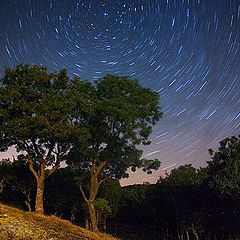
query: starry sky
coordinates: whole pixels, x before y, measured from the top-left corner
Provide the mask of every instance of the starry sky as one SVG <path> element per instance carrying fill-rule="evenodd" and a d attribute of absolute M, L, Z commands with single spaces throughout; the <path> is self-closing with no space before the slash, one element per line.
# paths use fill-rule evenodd
<path fill-rule="evenodd" d="M 0 0 L 0 73 L 6 67 L 14 67 L 19 63 L 40 64 L 48 67 L 50 71 L 67 68 L 70 75 L 77 75 L 82 79 L 95 80 L 109 73 L 128 76 L 138 79 L 142 85 L 159 92 L 164 116 L 154 128 L 151 136 L 152 144 L 144 149 L 145 157 L 161 159 L 161 170 L 151 175 L 146 175 L 140 172 L 131 175 L 129 179 L 123 180 L 121 184 L 141 183 L 145 181 L 154 182 L 164 171 L 180 165 L 190 163 L 197 167 L 206 165 L 206 161 L 209 160 L 208 149 L 217 147 L 219 141 L 228 136 L 240 134 L 240 0 L 104 0 Z M 6 156 L 0 153 L 0 157 Z"/>

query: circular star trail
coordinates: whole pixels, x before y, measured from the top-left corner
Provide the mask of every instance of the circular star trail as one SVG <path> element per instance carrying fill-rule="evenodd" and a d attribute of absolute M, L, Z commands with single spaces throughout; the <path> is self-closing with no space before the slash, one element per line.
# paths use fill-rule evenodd
<path fill-rule="evenodd" d="M 0 8 L 1 19 L 0 26 L 0 66 L 1 72 L 6 67 L 13 67 L 21 63 L 46 65 L 52 72 L 66 67 L 71 75 L 76 75 L 83 79 L 95 80 L 109 73 L 128 76 L 138 79 L 142 85 L 159 92 L 162 110 L 164 114 L 163 118 L 154 128 L 151 136 L 152 144 L 144 149 L 145 157 L 161 159 L 163 171 L 182 164 L 190 163 L 196 166 L 203 166 L 209 158 L 208 149 L 217 147 L 219 141 L 228 136 L 239 134 L 240 126 L 240 2 L 236 0 L 142 0 L 122 1 L 48 0 L 2 0 Z M 148 177 L 138 172 L 122 184 L 147 181 L 154 182 L 162 171 L 158 172 Z"/>

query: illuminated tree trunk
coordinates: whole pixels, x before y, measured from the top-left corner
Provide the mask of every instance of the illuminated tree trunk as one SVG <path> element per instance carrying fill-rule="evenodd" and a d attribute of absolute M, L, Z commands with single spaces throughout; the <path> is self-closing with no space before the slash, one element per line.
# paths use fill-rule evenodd
<path fill-rule="evenodd" d="M 4 185 L 3 186 L 4 182 L 2 179 L 0 182 L 0 193 L 3 191 Z"/>
<path fill-rule="evenodd" d="M 94 204 L 94 202 L 90 200 L 87 202 L 88 206 L 89 213 L 91 224 L 91 230 L 96 231 L 98 231 L 98 226 L 97 221 L 96 212 Z"/>
<path fill-rule="evenodd" d="M 39 177 L 39 179 L 37 181 L 37 188 L 35 204 L 35 212 L 39 214 L 44 214 L 43 198 L 44 190 L 44 182 L 43 177 Z"/>
<path fill-rule="evenodd" d="M 36 179 L 37 183 L 37 187 L 35 203 L 35 212 L 39 214 L 44 214 L 43 197 L 44 192 L 44 188 L 45 170 L 45 164 L 44 162 L 40 164 L 40 167 L 38 172 L 34 169 L 32 160 L 30 158 L 29 163 L 29 168 L 31 172 L 32 172 Z"/>
<path fill-rule="evenodd" d="M 31 205 L 31 199 L 30 195 L 31 193 L 26 191 L 25 193 L 24 191 L 25 199 L 26 197 L 25 203 L 27 207 L 29 212 L 32 212 Z"/>
<path fill-rule="evenodd" d="M 37 172 L 34 168 L 32 159 L 30 158 L 28 161 L 30 171 L 32 172 L 36 179 L 37 183 L 37 187 L 35 203 L 35 212 L 39 214 L 44 214 L 43 195 L 44 197 L 44 181 L 46 177 L 48 177 L 58 169 L 60 162 L 59 158 L 55 165 L 52 169 L 48 170 L 48 172 L 46 175 L 46 159 L 43 159 L 43 160 L 40 164 L 38 171 Z"/>

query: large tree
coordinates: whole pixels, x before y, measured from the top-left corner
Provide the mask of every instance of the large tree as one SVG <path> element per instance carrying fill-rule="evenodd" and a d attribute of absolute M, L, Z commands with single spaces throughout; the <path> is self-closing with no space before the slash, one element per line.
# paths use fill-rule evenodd
<path fill-rule="evenodd" d="M 234 137 L 224 139 L 220 142 L 220 146 L 215 153 L 212 149 L 208 150 L 213 160 L 208 162 L 209 166 L 209 172 L 211 185 L 223 193 L 228 194 L 235 196 L 240 197 L 240 136 L 232 136 Z"/>
<path fill-rule="evenodd" d="M 21 157 L 26 159 L 29 165 L 29 168 L 36 179 L 37 184 L 35 206 L 35 211 L 42 214 L 44 211 L 43 203 L 44 185 L 44 179 L 56 171 L 66 155 L 70 150 L 73 142 L 77 139 L 79 143 L 85 139 L 88 135 L 86 124 L 87 115 L 91 113 L 92 104 L 91 99 L 93 89 L 90 83 L 80 81 L 78 78 L 70 79 L 65 69 L 54 73 L 49 73 L 45 67 L 24 65 L 20 65 L 13 69 L 7 68 L 3 76 L 0 80 L 0 150 L 5 151 L 14 146 Z M 80 136 L 82 140 L 79 140 Z"/>
<path fill-rule="evenodd" d="M 92 230 L 97 231 L 98 229 L 96 218 L 96 214 L 94 206 L 94 201 L 98 193 L 99 188 L 101 184 L 107 177 L 111 177 L 117 179 L 128 176 L 127 171 L 130 167 L 133 171 L 137 168 L 142 168 L 150 174 L 152 169 L 157 169 L 160 165 L 159 160 L 147 160 L 142 158 L 142 151 L 136 147 L 141 144 L 150 144 L 149 137 L 153 126 L 159 119 L 162 115 L 159 104 L 159 98 L 158 94 L 147 88 L 142 87 L 137 80 L 133 80 L 127 77 L 121 77 L 112 75 L 108 75 L 98 81 L 95 86 L 97 100 L 94 115 L 90 120 L 90 137 L 88 142 L 84 145 L 75 146 L 70 153 L 68 163 L 73 166 L 81 168 L 89 171 L 90 180 L 88 186 L 83 187 L 80 183 L 80 189 L 89 209 Z"/>

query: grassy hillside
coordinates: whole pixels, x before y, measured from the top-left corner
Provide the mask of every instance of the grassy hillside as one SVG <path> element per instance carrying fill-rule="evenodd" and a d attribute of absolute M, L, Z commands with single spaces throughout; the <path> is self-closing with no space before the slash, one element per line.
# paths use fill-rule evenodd
<path fill-rule="evenodd" d="M 53 240 L 61 239 L 62 240 L 116 240 L 116 238 L 110 236 L 105 234 L 95 233 L 79 227 L 74 225 L 70 222 L 65 220 L 62 220 L 54 216 L 43 216 L 18 210 L 18 209 L 7 206 L 0 204 L 0 239 L 3 240 Z"/>

